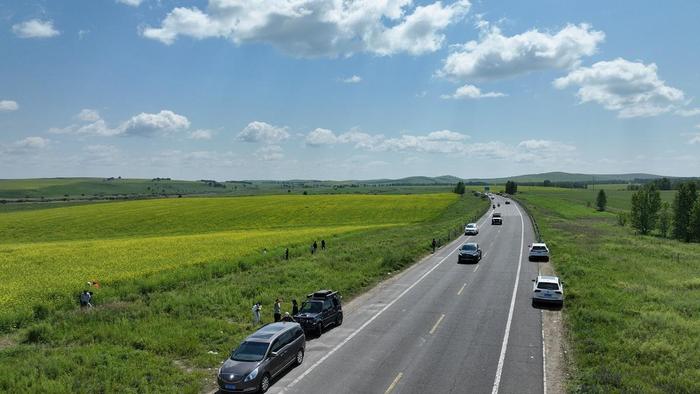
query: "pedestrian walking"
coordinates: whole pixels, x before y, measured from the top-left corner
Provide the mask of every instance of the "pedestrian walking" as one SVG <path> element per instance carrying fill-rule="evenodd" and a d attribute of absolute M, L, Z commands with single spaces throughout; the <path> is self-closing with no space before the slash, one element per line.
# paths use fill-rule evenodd
<path fill-rule="evenodd" d="M 433 238 L 432 243 L 432 249 L 434 254 L 436 249 L 437 243 L 436 241 L 435 238 Z"/>
<path fill-rule="evenodd" d="M 274 311 L 274 320 L 275 322 L 279 322 L 281 319 L 281 301 L 283 301 L 279 298 L 278 297 L 275 301 L 274 308 L 273 313 Z"/>
<path fill-rule="evenodd" d="M 298 314 L 299 310 L 298 304 L 296 299 L 292 299 L 292 316 L 296 316 Z"/>
<path fill-rule="evenodd" d="M 290 249 L 286 248 L 285 253 L 285 260 L 289 260 L 289 250 Z"/>
<path fill-rule="evenodd" d="M 326 244 L 325 240 L 322 240 L 321 243 L 321 249 L 324 250 L 326 249 Z"/>
<path fill-rule="evenodd" d="M 253 306 L 252 308 L 254 324 L 256 325 L 260 324 L 260 312 L 262 308 L 261 304 L 260 302 L 256 302 Z"/>

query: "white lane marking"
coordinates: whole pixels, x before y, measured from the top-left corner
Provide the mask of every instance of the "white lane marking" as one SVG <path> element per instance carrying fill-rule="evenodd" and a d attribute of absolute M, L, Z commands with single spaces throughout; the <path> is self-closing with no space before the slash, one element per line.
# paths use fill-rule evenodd
<path fill-rule="evenodd" d="M 440 323 L 441 323 L 445 316 L 445 314 L 442 314 L 432 328 L 429 333 L 432 335 L 434 334 Z"/>
<path fill-rule="evenodd" d="M 283 392 L 299 383 L 302 379 L 310 373 L 341 348 L 394 304 L 432 272 L 436 269 L 455 252 L 460 249 L 461 245 L 460 244 L 434 266 L 420 277 L 393 300 L 387 304 L 368 320 L 353 332 L 346 338 L 313 364 L 305 371 L 282 390 Z"/>
<path fill-rule="evenodd" d="M 480 265 L 476 264 L 478 265 L 474 268 L 473 272 L 475 272 L 479 269 Z"/>
<path fill-rule="evenodd" d="M 547 384 L 546 357 L 545 349 L 544 326 L 544 310 L 542 310 L 541 313 L 541 321 L 542 331 L 541 329 L 542 337 L 542 348 L 543 368 L 543 394 L 547 394 Z"/>
<path fill-rule="evenodd" d="M 523 217 L 519 209 L 516 204 L 516 208 L 520 216 L 521 224 L 521 238 L 520 253 L 515 281 L 514 282 L 513 291 L 510 306 L 508 317 L 503 340 L 498 365 L 492 390 L 492 394 L 498 394 L 499 388 L 507 347 L 512 319 L 514 310 L 521 267 L 524 244 L 524 222 Z"/>
<path fill-rule="evenodd" d="M 385 394 L 387 394 L 391 392 L 395 387 L 404 374 L 400 372 L 392 382 L 385 392 Z"/>
<path fill-rule="evenodd" d="M 468 283 L 464 283 L 462 287 L 460 289 L 457 294 L 458 296 L 461 295 L 461 294 L 465 288 L 467 284 Z"/>

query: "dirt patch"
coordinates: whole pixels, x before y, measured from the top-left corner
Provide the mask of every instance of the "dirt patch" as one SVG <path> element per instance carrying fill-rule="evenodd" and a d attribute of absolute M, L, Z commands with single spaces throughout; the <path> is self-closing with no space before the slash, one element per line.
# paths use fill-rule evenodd
<path fill-rule="evenodd" d="M 562 310 L 554 310 L 542 309 L 542 330 L 545 364 L 546 393 L 558 394 L 566 392 L 566 382 L 570 376 L 569 371 L 569 346 L 566 340 L 564 318 Z M 553 267 L 550 262 L 540 265 L 540 275 L 555 275 Z"/>
<path fill-rule="evenodd" d="M 17 341 L 7 336 L 0 336 L 0 351 L 13 347 L 17 345 Z"/>

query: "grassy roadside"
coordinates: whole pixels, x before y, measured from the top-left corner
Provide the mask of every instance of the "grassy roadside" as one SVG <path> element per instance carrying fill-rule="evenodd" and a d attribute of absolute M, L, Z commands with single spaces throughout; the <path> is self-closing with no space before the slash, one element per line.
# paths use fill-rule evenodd
<path fill-rule="evenodd" d="M 328 239 L 329 249 L 313 256 L 304 252 L 308 246 L 299 244 L 292 249 L 296 258 L 286 262 L 279 259 L 282 247 L 271 247 L 268 254 L 247 255 L 232 261 L 227 260 L 176 269 L 123 282 L 99 307 L 89 311 L 61 310 L 38 316 L 39 322 L 29 323 L 18 332 L 0 337 L 0 392 L 198 392 L 209 383 L 221 359 L 252 329 L 250 307 L 257 300 L 264 302 L 264 320 L 271 321 L 272 300 L 277 296 L 302 299 L 303 295 L 321 286 L 340 290 L 346 300 L 372 286 L 388 274 L 404 268 L 429 251 L 429 243 L 432 238 L 444 238 L 448 232 L 477 217 L 487 209 L 487 202 L 465 194 L 435 216 L 415 223 L 338 234 Z"/>
<path fill-rule="evenodd" d="M 620 392 L 669 393 L 700 393 L 700 276 L 700 246 L 649 236 L 638 236 L 628 227 L 621 227 L 616 224 L 616 214 L 609 212 L 597 212 L 586 205 L 586 201 L 594 201 L 596 191 L 529 187 L 519 192 L 517 197 L 527 205 L 537 221 L 544 239 L 552 249 L 554 266 L 567 285 L 567 303 L 564 314 L 574 354 L 575 370 L 568 387 L 569 392 L 603 393 Z M 613 211 L 627 210 L 631 192 L 617 190 L 611 202 Z"/>

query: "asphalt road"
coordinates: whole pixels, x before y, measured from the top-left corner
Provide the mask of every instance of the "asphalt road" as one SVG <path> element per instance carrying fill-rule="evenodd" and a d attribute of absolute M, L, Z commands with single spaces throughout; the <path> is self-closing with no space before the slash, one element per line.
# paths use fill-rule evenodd
<path fill-rule="evenodd" d="M 527 261 L 527 247 L 535 238 L 527 214 L 515 202 L 505 206 L 503 198 L 495 197 L 502 205 L 496 209 L 504 218 L 502 227 L 489 224 L 491 211 L 479 221 L 480 232 L 477 236 L 461 237 L 409 269 L 345 305 L 345 318 L 342 326 L 328 331 L 321 338 L 308 340 L 306 358 L 302 365 L 291 370 L 273 383 L 270 393 L 510 393 L 540 393 L 544 391 L 541 311 L 531 307 L 531 280 L 537 276 L 538 264 Z M 479 264 L 457 264 L 457 248 L 467 241 L 480 243 L 485 254 Z"/>

